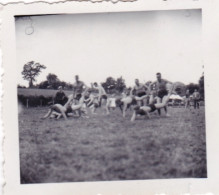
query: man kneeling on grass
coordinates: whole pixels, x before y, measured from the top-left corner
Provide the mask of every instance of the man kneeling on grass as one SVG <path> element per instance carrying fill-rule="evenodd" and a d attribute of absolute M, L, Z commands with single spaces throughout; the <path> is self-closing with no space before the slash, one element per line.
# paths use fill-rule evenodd
<path fill-rule="evenodd" d="M 55 104 L 51 106 L 48 112 L 42 119 L 45 119 L 51 116 L 56 117 L 56 119 L 58 119 L 63 116 L 65 120 L 66 118 L 67 120 L 67 115 L 68 113 L 79 112 L 79 117 L 81 114 L 81 109 L 83 106 L 85 98 L 85 96 L 87 92 L 88 88 L 86 88 L 84 92 L 83 92 L 81 97 L 77 105 L 73 105 L 73 95 L 70 95 L 68 98 L 68 99 L 67 103 L 63 106 L 60 104 Z"/>
<path fill-rule="evenodd" d="M 131 121 L 134 121 L 135 120 L 137 115 L 144 115 L 149 118 L 150 118 L 150 113 L 155 111 L 156 110 L 163 108 L 166 106 L 167 106 L 167 104 L 170 98 L 170 96 L 172 93 L 174 86 L 175 85 L 172 85 L 170 90 L 169 91 L 168 95 L 164 97 L 162 103 L 152 103 L 147 106 L 141 106 L 143 107 L 137 106 L 134 108 L 134 112 L 132 116 Z"/>

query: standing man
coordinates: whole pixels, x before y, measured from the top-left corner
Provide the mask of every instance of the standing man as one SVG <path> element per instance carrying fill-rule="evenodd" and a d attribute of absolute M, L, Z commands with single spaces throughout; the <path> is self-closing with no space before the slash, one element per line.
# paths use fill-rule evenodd
<path fill-rule="evenodd" d="M 79 80 L 79 76 L 77 74 L 75 77 L 75 83 L 73 85 L 73 95 L 74 99 L 75 99 L 79 101 L 80 97 L 81 99 L 82 93 L 84 90 L 84 88 L 87 86 L 84 84 L 85 83 Z"/>
<path fill-rule="evenodd" d="M 197 90 L 196 88 L 193 94 L 194 108 L 195 109 L 199 109 L 199 106 L 200 94 Z"/>
<path fill-rule="evenodd" d="M 161 75 L 162 74 L 158 72 L 156 75 L 157 79 L 158 80 L 154 82 L 157 92 L 157 103 L 161 103 L 162 102 L 164 97 L 168 95 L 168 92 L 166 86 L 168 84 L 172 84 L 172 83 L 164 79 L 162 79 Z M 164 109 L 166 113 L 166 116 L 170 116 L 169 115 L 167 112 L 167 106 L 164 106 Z M 161 115 L 160 109 L 157 109 L 160 116 L 160 113 Z"/>
<path fill-rule="evenodd" d="M 93 85 L 91 86 L 98 90 L 98 100 L 100 108 L 102 104 L 102 99 L 108 100 L 107 99 L 107 95 L 105 90 L 101 85 L 97 85 L 99 84 L 95 82 L 95 83 L 90 85 Z"/>
<path fill-rule="evenodd" d="M 134 90 L 135 94 L 137 97 L 141 97 L 147 94 L 146 91 L 146 85 L 140 83 L 139 80 L 140 79 L 135 79 L 135 83 Z M 142 101 L 137 101 L 138 105 L 141 106 L 142 106 Z M 143 104 L 146 105 L 146 101 L 144 101 Z"/>

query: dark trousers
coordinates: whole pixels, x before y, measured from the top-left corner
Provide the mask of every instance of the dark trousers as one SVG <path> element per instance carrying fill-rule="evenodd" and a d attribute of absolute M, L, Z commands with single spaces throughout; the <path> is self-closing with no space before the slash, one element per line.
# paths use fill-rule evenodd
<path fill-rule="evenodd" d="M 194 100 L 194 109 L 199 109 L 199 101 L 198 100 Z"/>

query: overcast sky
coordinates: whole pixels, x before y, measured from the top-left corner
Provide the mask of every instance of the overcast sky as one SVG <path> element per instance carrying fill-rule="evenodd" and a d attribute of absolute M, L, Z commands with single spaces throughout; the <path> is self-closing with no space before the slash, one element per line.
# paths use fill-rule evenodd
<path fill-rule="evenodd" d="M 197 83 L 203 71 L 203 65 L 201 49 L 201 10 L 177 10 L 175 11 L 161 11 L 118 13 L 94 14 L 57 15 L 43 16 L 37 16 L 31 17 L 31 21 L 27 18 L 19 18 L 16 22 L 17 67 L 18 83 L 22 85 L 28 86 L 28 82 L 23 79 L 21 74 L 24 64 L 32 60 L 41 63 L 47 67 L 37 78 L 37 83 L 46 80 L 47 73 L 53 73 L 57 75 L 60 80 L 73 83 L 74 81 L 74 75 L 78 74 L 81 80 L 88 84 L 92 82 L 103 82 L 109 75 L 117 78 L 121 76 L 126 80 L 127 85 L 132 86 L 135 78 L 139 78 L 140 82 L 144 82 L 156 79 L 155 72 L 161 72 L 163 77 L 173 82 L 180 81 L 186 84 L 192 82 Z M 32 23 L 35 32 L 28 36 L 25 32 Z"/>

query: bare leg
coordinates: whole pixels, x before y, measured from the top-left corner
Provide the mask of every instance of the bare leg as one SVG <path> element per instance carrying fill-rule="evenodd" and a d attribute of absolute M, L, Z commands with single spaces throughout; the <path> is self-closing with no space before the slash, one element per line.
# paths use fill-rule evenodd
<path fill-rule="evenodd" d="M 163 97 L 163 99 L 162 103 L 159 103 L 155 104 L 155 105 L 157 109 L 164 108 L 167 104 L 170 98 L 170 96 L 172 92 L 172 91 L 171 89 L 168 95 Z M 173 88 L 173 87 L 172 86 L 172 88 Z"/>
<path fill-rule="evenodd" d="M 157 97 L 157 103 L 161 104 L 159 103 L 161 103 L 161 98 L 159 97 Z M 159 117 L 161 114 L 161 110 L 159 109 L 157 109 Z"/>
<path fill-rule="evenodd" d="M 123 106 L 123 112 L 122 110 L 123 114 L 124 119 L 126 115 L 127 105 L 125 102 Z"/>
<path fill-rule="evenodd" d="M 46 119 L 47 118 L 51 116 L 49 115 L 51 115 L 53 110 L 50 108 L 48 112 L 42 117 L 42 119 Z"/>
<path fill-rule="evenodd" d="M 110 115 L 109 108 L 111 102 L 108 98 L 107 100 L 106 107 L 106 112 L 107 116 L 109 113 Z"/>
<path fill-rule="evenodd" d="M 146 112 L 146 118 L 147 116 L 149 120 L 151 117 L 149 112 L 147 110 Z"/>
<path fill-rule="evenodd" d="M 59 116 L 60 114 L 61 116 L 61 114 L 55 111 L 52 111 L 52 115 L 51 113 L 50 118 L 60 117 Z"/>
<path fill-rule="evenodd" d="M 65 107 L 59 104 L 54 104 L 56 105 L 51 106 L 51 108 L 50 108 L 48 113 L 42 118 L 45 119 L 49 117 L 50 117 L 53 112 L 54 111 L 60 113 L 61 113 L 61 115 L 57 117 L 60 118 L 62 115 L 66 120 L 67 118 L 67 117 L 65 113 L 66 109 Z"/>

